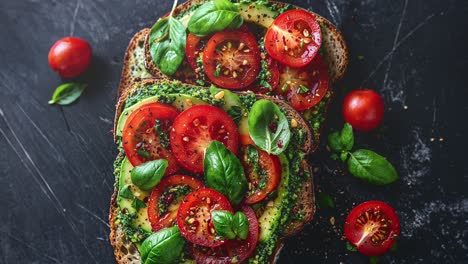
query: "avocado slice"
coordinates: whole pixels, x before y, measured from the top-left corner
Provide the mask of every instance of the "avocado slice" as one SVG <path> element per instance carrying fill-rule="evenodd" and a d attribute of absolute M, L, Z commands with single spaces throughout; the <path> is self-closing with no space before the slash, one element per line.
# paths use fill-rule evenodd
<path fill-rule="evenodd" d="M 132 205 L 134 199 L 123 198 L 125 197 L 118 196 L 117 203 L 120 209 L 121 210 L 125 209 L 128 213 L 132 214 L 136 212 L 136 217 L 133 221 L 133 227 L 140 227 L 146 231 L 151 231 L 152 229 L 150 223 L 148 219 L 147 208 L 142 208 L 137 213 L 135 209 Z M 131 172 L 133 167 L 127 158 L 125 158 L 122 163 L 119 178 L 119 190 L 121 190 L 124 186 L 128 185 L 129 189 L 132 193 L 134 197 L 142 201 L 151 195 L 150 193 L 142 190 L 133 184 L 131 180 Z"/>
<path fill-rule="evenodd" d="M 220 92 L 224 92 L 224 97 L 223 95 L 224 104 L 220 107 L 229 114 L 232 112 L 237 112 L 241 115 L 238 124 L 238 130 L 240 135 L 249 135 L 248 124 L 248 112 L 244 105 L 243 106 L 238 95 L 230 91 L 225 89 L 221 89 L 211 85 L 210 89 L 210 93 L 214 96 Z"/>
<path fill-rule="evenodd" d="M 126 122 L 131 113 L 132 113 L 137 109 L 143 105 L 149 103 L 158 102 L 158 96 L 154 96 L 145 99 L 130 107 L 125 109 L 120 116 L 118 122 L 115 133 L 116 133 L 116 136 L 121 136 Z M 187 109 L 193 105 L 208 104 L 202 100 L 192 96 L 181 94 L 170 94 L 166 97 L 171 97 L 176 99 L 172 102 L 172 105 L 181 111 L 183 111 Z"/>
<path fill-rule="evenodd" d="M 278 193 L 276 198 L 273 201 L 273 206 L 267 206 L 262 215 L 258 219 L 260 232 L 259 237 L 259 242 L 268 242 L 271 236 L 276 232 L 279 227 L 281 215 L 282 207 L 287 205 L 284 200 L 288 196 L 289 172 L 289 162 L 284 154 L 280 154 L 278 157 L 280 161 L 282 169 L 281 180 L 277 189 Z"/>
<path fill-rule="evenodd" d="M 252 3 L 239 3 L 239 9 L 244 20 L 244 21 L 257 24 L 265 28 L 269 28 L 273 23 L 278 13 L 272 10 L 263 3 Z"/>

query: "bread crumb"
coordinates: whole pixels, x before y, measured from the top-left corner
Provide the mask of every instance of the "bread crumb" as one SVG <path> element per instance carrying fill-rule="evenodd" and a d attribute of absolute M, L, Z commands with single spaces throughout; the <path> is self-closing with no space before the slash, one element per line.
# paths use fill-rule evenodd
<path fill-rule="evenodd" d="M 335 225 L 335 218 L 332 216 L 330 219 L 330 221 L 331 225 Z"/>

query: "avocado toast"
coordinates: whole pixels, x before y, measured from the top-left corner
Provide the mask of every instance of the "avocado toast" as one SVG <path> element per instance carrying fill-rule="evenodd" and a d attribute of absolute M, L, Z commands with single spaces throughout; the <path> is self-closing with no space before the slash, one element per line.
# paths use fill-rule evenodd
<path fill-rule="evenodd" d="M 119 146 L 120 153 L 115 162 L 116 189 L 112 198 L 110 218 L 111 230 L 111 242 L 114 247 L 116 259 L 120 263 L 142 263 L 139 248 L 144 238 L 151 234 L 151 227 L 145 215 L 135 211 L 135 199 L 143 201 L 148 198 L 149 192 L 135 192 L 135 186 L 131 186 L 132 195 L 122 198 L 119 193 L 125 185 L 132 184 L 130 177 L 131 165 L 122 146 L 122 132 L 126 115 L 143 103 L 157 102 L 170 103 L 181 111 L 187 109 L 187 102 L 195 106 L 197 101 L 210 104 L 222 109 L 228 113 L 233 101 L 238 97 L 243 108 L 249 110 L 255 101 L 266 99 L 275 103 L 286 116 L 292 132 L 292 140 L 280 157 L 282 167 L 288 168 L 288 172 L 282 171 L 281 182 L 271 197 L 252 205 L 258 218 L 259 232 L 258 245 L 246 261 L 253 263 L 274 263 L 280 251 L 284 239 L 301 229 L 312 217 L 315 210 L 311 170 L 305 158 L 314 151 L 317 146 L 328 103 L 333 95 L 330 86 L 319 103 L 305 110 L 297 111 L 289 105 L 285 97 L 269 92 L 253 91 L 258 94 L 252 94 L 250 87 L 234 93 L 216 88 L 207 89 L 211 82 L 205 76 L 194 74 L 187 62 L 183 62 L 176 73 L 172 75 L 164 75 L 153 62 L 149 49 L 150 29 L 142 29 L 132 40 L 127 50 L 119 89 L 115 125 L 115 139 Z M 347 49 L 342 37 L 333 25 L 325 19 L 315 14 L 321 28 L 322 36 L 321 55 L 327 63 L 331 83 L 341 79 L 347 67 Z M 278 14 L 298 7 L 276 2 L 265 2 L 243 1 L 239 8 L 246 22 L 268 27 Z M 189 1 L 175 8 L 172 15 L 187 24 L 192 13 L 207 1 Z M 186 245 L 178 262 L 189 262 L 195 260 L 200 263 L 214 261 L 205 255 L 215 255 L 212 251 L 202 250 L 204 258 L 194 257 L 193 250 Z M 230 261 L 221 263 L 234 263 L 239 260 L 234 258 Z M 242 140 L 242 128 L 243 124 L 238 125 Z M 205 88 L 193 84 L 202 84 Z M 191 73 L 185 75 L 186 70 Z M 146 210 L 140 208 L 141 213 Z M 126 214 L 121 213 L 124 208 Z M 223 98 L 217 99 L 222 94 Z M 152 76 L 152 79 L 144 79 Z M 204 80 L 202 83 L 196 80 Z"/>

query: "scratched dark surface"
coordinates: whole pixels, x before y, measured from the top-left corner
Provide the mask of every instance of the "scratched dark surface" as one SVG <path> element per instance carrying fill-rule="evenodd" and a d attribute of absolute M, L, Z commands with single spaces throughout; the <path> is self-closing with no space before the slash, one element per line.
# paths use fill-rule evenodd
<path fill-rule="evenodd" d="M 107 222 L 109 199 L 113 189 L 112 163 L 116 153 L 111 133 L 116 92 L 125 48 L 132 35 L 141 28 L 151 26 L 154 21 L 170 9 L 171 1 L 129 0 L 125 1 L 97 0 L 58 1 L 50 0 L 1 0 L 0 5 L 0 187 L 0 263 L 115 263 L 108 239 L 109 230 Z M 317 0 L 291 2 L 304 7 L 309 7 L 338 25 L 349 45 L 351 59 L 347 76 L 338 86 L 338 92 L 331 110 L 328 128 L 341 127 L 340 104 L 345 91 L 363 86 L 373 88 L 383 94 L 387 110 L 383 126 L 379 131 L 367 134 L 358 134 L 357 144 L 375 150 L 388 157 L 395 165 L 402 178 L 397 183 L 384 187 L 373 187 L 336 170 L 341 166 L 331 161 L 325 151 L 313 158 L 314 164 L 321 169 L 314 179 L 318 189 L 334 198 L 336 208 L 317 211 L 315 219 L 301 234 L 287 241 L 279 263 L 368 263 L 367 259 L 359 254 L 347 251 L 341 237 L 344 217 L 355 204 L 371 199 L 382 199 L 395 207 L 402 221 L 402 235 L 396 251 L 380 257 L 380 263 L 468 263 L 468 200 L 466 196 L 468 171 L 466 163 L 468 99 L 467 51 L 468 5 L 466 1 L 412 0 L 362 0 Z M 46 105 L 53 90 L 63 81 L 47 67 L 47 53 L 54 41 L 66 35 L 78 36 L 88 40 L 94 49 L 93 67 L 80 79 L 90 85 L 78 103 L 63 108 Z"/>

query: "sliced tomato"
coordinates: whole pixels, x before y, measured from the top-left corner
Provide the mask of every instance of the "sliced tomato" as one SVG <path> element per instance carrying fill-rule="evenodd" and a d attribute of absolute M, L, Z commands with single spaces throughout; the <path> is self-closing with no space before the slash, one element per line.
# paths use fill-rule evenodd
<path fill-rule="evenodd" d="M 224 210 L 234 212 L 227 198 L 217 191 L 207 188 L 203 188 L 188 195 L 184 198 L 179 208 L 177 218 L 177 223 L 181 233 L 189 242 L 202 246 L 209 247 L 216 247 L 221 245 L 226 241 L 223 239 L 215 236 L 215 229 L 211 219 L 211 212 L 215 210 Z"/>
<path fill-rule="evenodd" d="M 128 118 L 124 127 L 122 139 L 123 147 L 127 157 L 133 166 L 137 166 L 147 161 L 159 159 L 167 159 L 168 165 L 165 175 L 169 175 L 178 171 L 178 166 L 175 158 L 173 155 L 169 145 L 169 138 L 161 138 L 161 136 L 168 135 L 172 124 L 179 112 L 176 108 L 170 105 L 159 103 L 150 103 L 142 106 L 133 112 Z"/>
<path fill-rule="evenodd" d="M 153 231 L 157 231 L 161 229 L 173 226 L 176 222 L 177 214 L 180 204 L 185 196 L 192 192 L 204 187 L 204 184 L 200 181 L 192 177 L 183 175 L 175 175 L 163 179 L 153 190 L 150 197 L 147 210 L 148 214 L 148 220 L 150 221 Z"/>
<path fill-rule="evenodd" d="M 237 128 L 234 122 L 226 112 L 216 107 L 208 105 L 198 105 L 190 108 L 180 114 L 175 120 L 170 135 L 171 148 L 179 164 L 189 171 L 196 173 L 203 173 L 203 162 L 205 151 L 211 142 L 215 140 L 219 141 L 225 145 L 232 153 L 237 154 L 239 137 Z"/>
<path fill-rule="evenodd" d="M 307 11 L 298 9 L 284 12 L 276 18 L 273 24 L 268 30 L 265 37 L 265 47 L 269 55 L 273 58 L 286 65 L 293 67 L 302 67 L 310 63 L 317 54 L 321 45 L 322 39 L 320 26 L 313 14 Z"/>
<path fill-rule="evenodd" d="M 251 33 L 239 31 L 228 30 L 219 32 L 212 36 L 208 42 L 203 54 L 203 64 L 206 74 L 213 83 L 221 87 L 229 89 L 240 89 L 248 86 L 255 81 L 260 69 L 260 51 L 254 36 Z"/>
<path fill-rule="evenodd" d="M 296 110 L 301 111 L 309 109 L 319 103 L 326 94 L 328 90 L 329 84 L 328 68 L 327 65 L 320 55 L 317 55 L 313 61 L 307 66 L 300 68 L 294 68 L 287 66 L 282 66 L 280 70 L 280 80 L 277 93 L 285 97 Z"/>
<path fill-rule="evenodd" d="M 266 81 L 267 85 L 258 81 L 252 84 L 250 88 L 248 88 L 256 93 L 258 93 L 265 94 L 272 91 L 276 90 L 279 83 L 280 76 L 279 67 L 277 61 L 273 60 L 271 57 L 267 56 L 265 60 L 267 67 L 267 73 L 268 77 L 265 81 Z"/>
<path fill-rule="evenodd" d="M 199 37 L 191 33 L 189 33 L 187 38 L 186 45 L 186 50 L 185 50 L 188 62 L 192 68 L 195 72 L 198 68 L 197 60 L 202 54 L 204 48 L 206 44 L 207 39 Z"/>
<path fill-rule="evenodd" d="M 250 204 L 258 203 L 264 199 L 277 188 L 281 178 L 281 167 L 280 162 L 277 156 L 268 154 L 268 153 L 253 146 L 246 146 L 241 148 L 240 156 L 242 155 L 240 159 L 243 165 L 245 173 L 249 183 L 249 190 L 246 198 L 243 202 Z"/>
<path fill-rule="evenodd" d="M 400 222 L 396 213 L 392 207 L 385 203 L 380 201 L 367 201 L 355 207 L 347 217 L 344 228 L 345 235 L 349 242 L 356 246 L 358 251 L 367 256 L 374 256 L 383 254 L 393 246 L 397 239 L 400 232 Z"/>
<path fill-rule="evenodd" d="M 249 233 L 246 240 L 230 240 L 220 247 L 214 248 L 206 248 L 194 245 L 193 244 L 190 250 L 197 263 L 214 264 L 241 263 L 251 256 L 257 245 L 259 234 L 259 228 L 257 219 L 255 213 L 251 207 L 247 205 L 243 205 L 240 209 L 247 217 L 249 224 Z"/>

